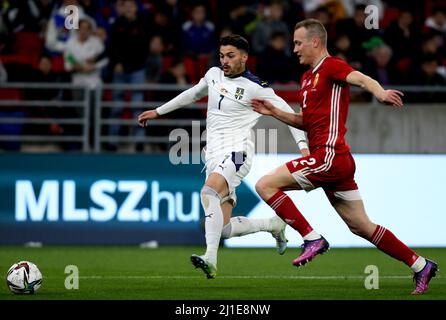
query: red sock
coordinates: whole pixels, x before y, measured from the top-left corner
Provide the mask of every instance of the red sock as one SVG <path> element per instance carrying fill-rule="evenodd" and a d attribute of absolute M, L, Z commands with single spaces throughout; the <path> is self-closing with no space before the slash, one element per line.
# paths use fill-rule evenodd
<path fill-rule="evenodd" d="M 418 257 L 418 255 L 412 250 L 403 243 L 391 232 L 385 228 L 379 225 L 378 224 L 375 230 L 370 241 L 378 247 L 378 249 L 384 252 L 394 258 L 404 262 L 407 266 L 411 267 Z"/>
<path fill-rule="evenodd" d="M 288 224 L 293 228 L 298 231 L 301 235 L 303 237 L 312 231 L 313 229 L 304 217 L 296 207 L 291 199 L 283 192 L 279 190 L 279 191 L 268 200 L 267 203 L 276 213 L 280 217 Z"/>

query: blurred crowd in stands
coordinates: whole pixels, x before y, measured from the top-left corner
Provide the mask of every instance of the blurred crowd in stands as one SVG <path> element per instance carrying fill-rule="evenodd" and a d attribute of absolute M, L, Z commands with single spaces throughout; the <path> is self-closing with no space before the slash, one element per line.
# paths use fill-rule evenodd
<path fill-rule="evenodd" d="M 381 0 L 211 0 L 204 1 L 180 0 L 26 0 L 19 1 L 0 0 L 0 82 L 64 82 L 85 85 L 93 88 L 102 83 L 122 83 L 131 84 L 154 83 L 185 84 L 197 83 L 209 67 L 219 65 L 218 44 L 219 37 L 232 33 L 241 34 L 250 41 L 251 51 L 248 67 L 251 71 L 272 84 L 297 84 L 304 69 L 292 53 L 292 36 L 295 23 L 309 17 L 319 19 L 327 28 L 329 52 L 346 60 L 354 67 L 370 75 L 384 85 L 415 85 L 446 86 L 446 0 L 413 1 Z M 129 97 L 122 91 L 114 90 L 108 98 L 114 101 L 130 100 L 137 102 L 145 101 L 149 98 L 156 101 L 166 100 L 172 97 L 172 92 L 162 92 L 148 96 L 142 91 L 136 91 Z M 371 4 L 379 9 L 379 29 L 365 29 L 366 6 Z M 66 29 L 66 6 L 75 5 L 79 10 L 79 24 L 77 29 Z M 412 102 L 444 101 L 444 93 L 413 94 Z M 64 98 L 59 91 L 49 90 L 34 99 L 76 99 L 76 94 Z M 124 107 L 112 109 L 110 117 L 123 117 Z M 112 136 L 123 132 L 119 125 L 111 125 L 108 130 Z M 64 130 L 55 123 L 48 129 L 55 134 Z M 134 118 L 142 109 L 132 109 L 130 116 Z M 135 136 L 143 136 L 146 132 L 134 129 Z M 295 99 L 294 93 L 283 98 Z M 4 89 L 0 89 L 0 94 L 6 97 Z"/>

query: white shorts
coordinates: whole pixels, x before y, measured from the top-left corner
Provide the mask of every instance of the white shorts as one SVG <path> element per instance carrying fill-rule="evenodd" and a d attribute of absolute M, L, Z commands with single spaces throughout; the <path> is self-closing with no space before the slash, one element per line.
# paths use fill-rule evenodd
<path fill-rule="evenodd" d="M 241 181 L 249 172 L 251 167 L 253 154 L 252 152 L 235 151 L 226 153 L 220 156 L 214 157 L 206 160 L 206 181 L 211 173 L 217 173 L 223 176 L 227 182 L 229 189 L 229 196 L 222 198 L 222 203 L 229 200 L 235 208 L 237 199 L 235 189 L 240 185 Z"/>

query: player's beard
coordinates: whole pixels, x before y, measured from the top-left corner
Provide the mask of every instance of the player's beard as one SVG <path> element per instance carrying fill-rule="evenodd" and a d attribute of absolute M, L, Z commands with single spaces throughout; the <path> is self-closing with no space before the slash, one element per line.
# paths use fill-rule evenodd
<path fill-rule="evenodd" d="M 225 69 L 223 69 L 224 73 L 224 75 L 228 77 L 232 77 L 243 72 L 244 70 L 244 64 L 241 62 L 239 62 L 232 67 L 228 65 L 227 66 L 228 68 L 226 72 Z"/>

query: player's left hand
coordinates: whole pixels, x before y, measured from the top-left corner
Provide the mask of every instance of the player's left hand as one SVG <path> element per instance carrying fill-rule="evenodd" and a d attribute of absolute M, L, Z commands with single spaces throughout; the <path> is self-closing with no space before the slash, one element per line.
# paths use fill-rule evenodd
<path fill-rule="evenodd" d="M 390 89 L 384 91 L 382 96 L 378 97 L 379 101 L 385 104 L 390 105 L 394 107 L 399 108 L 403 107 L 403 102 L 401 97 L 405 95 L 402 92 L 397 90 Z"/>
<path fill-rule="evenodd" d="M 275 108 L 273 104 L 272 106 L 272 103 L 266 100 L 256 99 L 252 99 L 251 102 L 251 104 L 253 108 L 253 110 L 261 114 L 266 115 L 270 115 L 270 116 L 274 114 L 274 112 L 273 112 Z"/>

